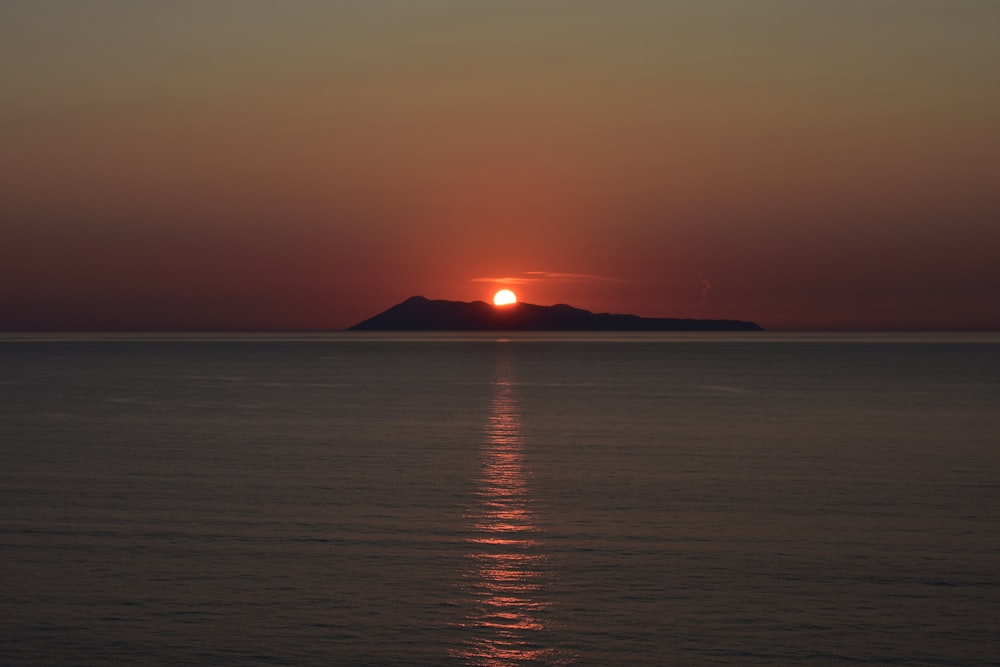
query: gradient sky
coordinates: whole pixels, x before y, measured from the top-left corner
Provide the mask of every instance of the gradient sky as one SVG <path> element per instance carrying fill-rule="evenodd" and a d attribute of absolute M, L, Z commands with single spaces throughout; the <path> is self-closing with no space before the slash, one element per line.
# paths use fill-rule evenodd
<path fill-rule="evenodd" d="M 653 316 L 742 318 L 776 329 L 1000 329 L 1000 2 L 989 0 L 377 0 L 354 1 L 176 0 L 169 2 L 37 0 L 0 3 L 0 329 L 322 329 L 348 326 L 412 295 L 461 300 L 488 299 L 499 287 L 512 287 L 524 301 Z"/>

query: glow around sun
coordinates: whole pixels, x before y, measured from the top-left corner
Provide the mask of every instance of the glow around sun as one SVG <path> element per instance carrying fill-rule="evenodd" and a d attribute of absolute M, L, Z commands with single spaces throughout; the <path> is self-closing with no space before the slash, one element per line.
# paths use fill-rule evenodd
<path fill-rule="evenodd" d="M 517 302 L 517 297 L 511 290 L 503 289 L 496 292 L 493 298 L 494 305 L 501 306 L 513 304 Z"/>

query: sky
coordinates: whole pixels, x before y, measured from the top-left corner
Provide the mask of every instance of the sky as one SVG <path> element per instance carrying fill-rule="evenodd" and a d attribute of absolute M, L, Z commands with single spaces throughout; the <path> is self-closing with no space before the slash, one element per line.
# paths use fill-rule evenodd
<path fill-rule="evenodd" d="M 126 0 L 37 0 L 0 4 L 0 330 L 316 330 L 345 328 L 413 295 L 472 302 L 509 287 L 524 301 L 651 316 L 749 319 L 769 329 L 1000 329 L 1000 3 L 993 0 L 388 0 L 178 0 L 157 3 Z"/>

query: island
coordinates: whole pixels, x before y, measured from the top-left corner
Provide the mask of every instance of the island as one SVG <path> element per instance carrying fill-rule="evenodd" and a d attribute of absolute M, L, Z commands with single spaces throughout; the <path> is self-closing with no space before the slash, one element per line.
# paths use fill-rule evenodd
<path fill-rule="evenodd" d="M 629 314 L 594 313 L 564 304 L 544 306 L 520 302 L 502 306 L 491 305 L 483 301 L 467 302 L 428 299 L 421 296 L 413 296 L 381 313 L 350 327 L 349 331 L 625 331 L 645 332 L 656 331 L 761 331 L 762 327 L 751 321 L 719 319 L 650 318 Z"/>

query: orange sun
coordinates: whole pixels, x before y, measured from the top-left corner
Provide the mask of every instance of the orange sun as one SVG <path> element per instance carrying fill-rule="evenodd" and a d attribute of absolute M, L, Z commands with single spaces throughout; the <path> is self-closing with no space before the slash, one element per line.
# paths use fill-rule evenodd
<path fill-rule="evenodd" d="M 513 304 L 517 302 L 517 297 L 513 292 L 507 289 L 503 289 L 496 292 L 493 298 L 494 305 L 501 306 Z"/>

